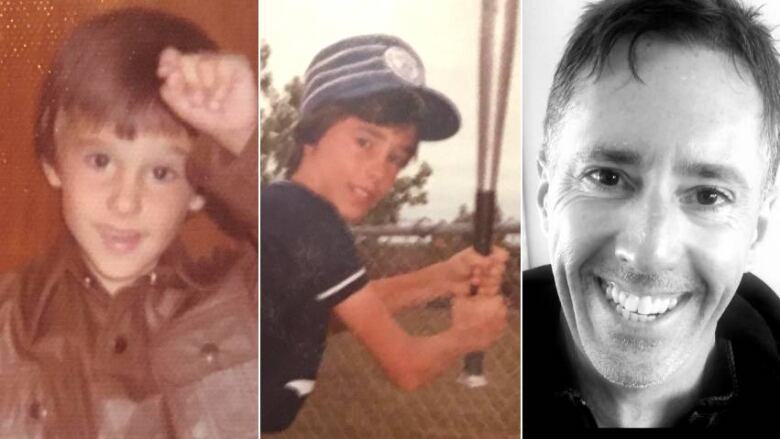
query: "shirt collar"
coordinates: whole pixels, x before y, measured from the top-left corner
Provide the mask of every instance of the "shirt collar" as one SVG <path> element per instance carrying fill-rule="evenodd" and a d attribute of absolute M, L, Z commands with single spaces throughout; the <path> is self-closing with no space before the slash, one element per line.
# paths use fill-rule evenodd
<path fill-rule="evenodd" d="M 206 282 L 201 280 L 194 271 L 194 264 L 190 260 L 184 247 L 180 240 L 176 238 L 161 256 L 156 267 L 148 274 L 137 279 L 130 288 L 145 286 L 157 289 L 174 288 L 185 290 L 202 290 L 207 288 Z M 50 266 L 55 268 L 51 273 L 56 281 L 61 280 L 63 276 L 70 275 L 88 290 L 97 291 L 110 297 L 95 278 L 85 263 L 81 250 L 76 240 L 70 233 L 66 232 L 60 239 Z"/>

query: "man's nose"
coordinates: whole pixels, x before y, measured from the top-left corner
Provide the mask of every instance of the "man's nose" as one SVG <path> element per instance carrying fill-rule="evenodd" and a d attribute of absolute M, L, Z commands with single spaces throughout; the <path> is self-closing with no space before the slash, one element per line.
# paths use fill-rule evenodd
<path fill-rule="evenodd" d="M 683 252 L 684 240 L 679 208 L 674 201 L 659 195 L 653 195 L 649 194 L 639 199 L 637 203 L 631 206 L 622 230 L 617 237 L 615 249 L 615 255 L 620 261 L 641 272 L 651 272 L 673 268 L 678 265 Z"/>
<path fill-rule="evenodd" d="M 108 205 L 111 210 L 121 215 L 131 215 L 136 214 L 141 210 L 143 191 L 141 179 L 132 172 L 120 171 L 116 175 L 112 184 L 112 189 L 108 199 Z"/>

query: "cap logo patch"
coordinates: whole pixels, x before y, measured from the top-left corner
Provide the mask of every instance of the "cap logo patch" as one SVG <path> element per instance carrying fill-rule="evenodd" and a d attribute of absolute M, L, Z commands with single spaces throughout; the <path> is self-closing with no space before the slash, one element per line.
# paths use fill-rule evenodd
<path fill-rule="evenodd" d="M 417 86 L 423 86 L 424 80 L 422 67 L 414 56 L 406 50 L 397 46 L 391 46 L 384 53 L 385 64 L 399 77 L 405 81 Z"/>

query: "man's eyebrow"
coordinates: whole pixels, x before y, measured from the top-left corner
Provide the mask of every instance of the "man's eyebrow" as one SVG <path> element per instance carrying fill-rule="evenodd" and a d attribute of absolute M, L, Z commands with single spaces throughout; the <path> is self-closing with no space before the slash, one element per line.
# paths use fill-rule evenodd
<path fill-rule="evenodd" d="M 637 165 L 641 164 L 642 158 L 638 152 L 619 148 L 614 146 L 599 144 L 587 150 L 579 152 L 575 155 L 578 161 L 593 161 L 606 162 L 621 165 Z"/>
<path fill-rule="evenodd" d="M 711 163 L 693 162 L 686 162 L 676 167 L 675 171 L 685 176 L 691 176 L 706 179 L 726 181 L 732 182 L 742 187 L 747 188 L 749 186 L 744 176 L 733 167 L 725 165 Z"/>

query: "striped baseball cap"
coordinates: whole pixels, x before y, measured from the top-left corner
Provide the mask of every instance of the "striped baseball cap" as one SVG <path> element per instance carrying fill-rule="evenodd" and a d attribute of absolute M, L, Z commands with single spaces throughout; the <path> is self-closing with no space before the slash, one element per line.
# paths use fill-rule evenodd
<path fill-rule="evenodd" d="M 399 38 L 387 35 L 375 34 L 347 38 L 329 46 L 322 50 L 314 57 L 305 74 L 305 85 L 300 112 L 302 117 L 311 114 L 324 104 L 370 96 L 377 93 L 395 90 L 412 90 L 422 99 L 424 106 L 418 128 L 419 140 L 439 140 L 447 138 L 456 133 L 460 126 L 460 118 L 458 110 L 451 100 L 441 93 L 426 86 L 424 67 L 421 59 L 408 44 Z"/>

